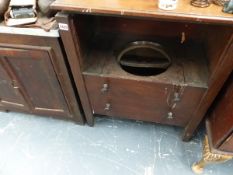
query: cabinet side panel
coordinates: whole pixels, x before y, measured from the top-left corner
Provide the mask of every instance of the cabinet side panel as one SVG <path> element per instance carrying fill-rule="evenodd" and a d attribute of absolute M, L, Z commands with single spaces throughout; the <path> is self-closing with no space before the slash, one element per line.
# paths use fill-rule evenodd
<path fill-rule="evenodd" d="M 210 121 L 211 134 L 212 138 L 213 146 L 216 148 L 223 142 L 233 130 L 233 73 L 228 80 L 225 87 L 222 90 L 214 109 L 211 116 Z"/>

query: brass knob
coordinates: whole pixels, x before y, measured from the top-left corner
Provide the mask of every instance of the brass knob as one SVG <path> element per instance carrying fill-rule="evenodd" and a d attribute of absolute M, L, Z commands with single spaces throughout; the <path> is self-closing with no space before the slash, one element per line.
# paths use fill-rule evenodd
<path fill-rule="evenodd" d="M 18 89 L 20 87 L 17 86 L 17 82 L 18 81 L 14 80 L 12 81 L 12 85 L 14 89 Z"/>
<path fill-rule="evenodd" d="M 173 113 L 172 112 L 168 112 L 167 117 L 167 119 L 173 119 L 174 117 Z"/>
<path fill-rule="evenodd" d="M 103 93 L 108 91 L 109 87 L 110 86 L 106 83 L 104 84 L 103 85 L 101 89 L 102 94 Z"/>
<path fill-rule="evenodd" d="M 111 108 L 111 104 L 110 103 L 106 103 L 104 110 L 107 111 L 109 111 Z"/>
<path fill-rule="evenodd" d="M 176 102 L 180 101 L 180 96 L 178 92 L 175 92 L 174 95 L 174 99 L 172 99 Z"/>

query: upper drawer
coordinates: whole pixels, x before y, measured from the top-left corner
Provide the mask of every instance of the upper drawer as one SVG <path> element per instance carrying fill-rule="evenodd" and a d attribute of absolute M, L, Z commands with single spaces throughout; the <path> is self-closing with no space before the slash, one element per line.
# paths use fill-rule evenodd
<path fill-rule="evenodd" d="M 181 87 L 169 84 L 131 80 L 125 79 L 105 77 L 101 77 L 92 75 L 84 75 L 86 86 L 88 93 L 90 102 L 93 109 L 93 113 L 97 114 L 101 114 L 111 116 L 115 116 L 132 119 L 139 120 L 161 123 L 176 125 L 181 126 L 185 126 L 189 120 L 195 108 L 199 102 L 205 90 L 204 88 L 190 87 L 189 86 Z"/>

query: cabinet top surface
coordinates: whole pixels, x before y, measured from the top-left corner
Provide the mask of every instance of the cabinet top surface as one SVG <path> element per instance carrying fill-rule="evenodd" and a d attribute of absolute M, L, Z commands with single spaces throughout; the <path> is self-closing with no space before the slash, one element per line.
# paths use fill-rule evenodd
<path fill-rule="evenodd" d="M 51 37 L 58 38 L 60 36 L 57 27 L 53 27 L 50 31 L 45 31 L 44 29 L 38 28 L 22 27 L 6 26 L 4 22 L 5 21 L 0 21 L 0 34 L 8 34 L 23 35 L 38 36 L 47 37 Z M 37 19 L 39 23 L 45 22 L 49 19 L 45 17 L 41 17 Z"/>
<path fill-rule="evenodd" d="M 180 21 L 204 22 L 207 23 L 214 23 L 219 24 L 217 23 L 233 24 L 233 14 L 222 13 L 222 7 L 212 4 L 206 8 L 200 8 L 190 5 L 190 0 L 178 0 L 178 4 L 176 9 L 171 11 L 166 11 L 158 9 L 158 0 L 56 0 L 51 6 L 51 8 L 61 10 L 69 11 L 86 14 L 106 14 L 126 16 L 151 17 L 159 19 L 164 19 Z"/>

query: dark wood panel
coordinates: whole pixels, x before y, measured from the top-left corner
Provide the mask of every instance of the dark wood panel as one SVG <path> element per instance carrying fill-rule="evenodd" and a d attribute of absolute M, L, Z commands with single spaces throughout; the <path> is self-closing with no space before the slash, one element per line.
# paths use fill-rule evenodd
<path fill-rule="evenodd" d="M 223 89 L 222 89 L 220 94 L 215 105 L 213 106 L 213 110 L 211 114 L 211 116 L 209 120 L 210 133 L 212 142 L 212 145 L 217 149 L 221 146 L 222 142 L 224 145 L 225 139 L 226 141 L 228 137 L 233 131 L 233 82 L 233 73 L 229 78 Z M 232 146 L 232 150 L 233 152 L 233 148 Z"/>
<path fill-rule="evenodd" d="M 219 26 L 215 27 L 211 26 L 208 26 L 209 30 L 207 30 L 208 32 L 206 33 L 205 40 L 206 54 L 207 58 L 209 61 L 209 67 L 210 77 L 212 74 L 214 75 L 216 69 L 218 69 L 219 63 L 222 60 L 219 60 L 223 50 L 224 50 L 228 43 L 227 41 L 231 36 L 233 32 L 233 27 L 227 26 Z M 219 42 L 216 42 L 217 41 Z"/>
<path fill-rule="evenodd" d="M 15 75 L 17 76 L 18 82 L 25 90 L 25 94 L 28 98 L 27 100 L 30 105 L 31 109 L 36 111 L 37 113 L 41 113 L 46 112 L 47 114 L 51 113 L 55 113 L 58 115 L 64 115 L 64 113 L 70 115 L 58 82 L 49 57 L 48 53 L 41 51 L 30 50 L 16 49 L 12 49 L 0 48 L 0 54 L 5 55 L 5 59 L 6 59 Z"/>
<path fill-rule="evenodd" d="M 73 77 L 70 71 L 70 68 L 66 58 L 63 50 L 63 46 L 60 40 L 51 40 L 48 44 L 53 47 L 50 47 L 50 48 L 46 50 L 50 56 L 51 62 L 53 66 L 55 72 L 61 88 L 64 95 L 64 97 L 70 112 L 71 112 L 71 115 L 67 116 L 68 117 L 72 118 L 75 122 L 80 124 L 84 124 L 85 120 L 83 117 L 83 112 L 79 97 L 77 91 L 77 90 L 73 82 Z"/>
<path fill-rule="evenodd" d="M 209 107 L 210 107 L 214 100 L 217 95 L 223 86 L 225 82 L 231 73 L 233 69 L 233 34 L 231 34 L 230 38 L 226 39 L 225 47 L 221 51 L 221 53 L 219 57 L 218 56 L 218 61 L 216 65 L 214 70 L 209 79 L 209 86 L 208 90 L 203 97 L 201 101 L 193 114 L 192 120 L 189 123 L 186 127 L 185 130 L 183 137 L 184 140 L 189 140 L 201 121 L 205 115 Z"/>
<path fill-rule="evenodd" d="M 219 148 L 219 150 L 226 152 L 232 152 L 233 150 L 233 134 L 229 136 Z"/>
<path fill-rule="evenodd" d="M 192 39 L 201 40 L 207 33 L 206 29 L 210 26 L 205 25 L 195 24 L 191 23 L 171 22 L 164 21 L 152 19 L 147 19 L 125 18 L 106 16 L 101 16 L 83 15 L 79 14 L 81 15 L 76 15 L 75 22 L 78 32 L 85 33 L 85 35 L 80 35 L 80 39 L 86 36 L 91 33 L 108 33 L 122 35 L 149 36 L 147 37 L 162 38 L 160 37 L 167 38 L 172 37 L 177 39 L 180 43 L 183 32 L 186 36 L 186 42 Z M 88 42 L 90 38 L 87 37 L 87 40 L 82 39 L 80 44 L 83 45 L 83 43 Z M 213 25 L 212 28 L 220 28 Z M 95 29 L 93 32 L 93 28 Z M 86 28 L 83 27 L 86 26 Z"/>
<path fill-rule="evenodd" d="M 7 108 L 8 107 L 12 108 L 12 107 L 20 110 L 27 111 L 28 109 L 27 103 L 26 103 L 24 98 L 17 84 L 15 79 L 10 75 L 9 69 L 6 69 L 7 65 L 5 64 L 7 64 L 4 57 L 0 56 L 0 105 Z"/>
<path fill-rule="evenodd" d="M 72 73 L 75 83 L 76 87 L 78 90 L 78 92 L 82 106 L 84 110 L 85 116 L 88 124 L 92 126 L 93 124 L 94 126 L 94 120 L 92 112 L 87 94 L 85 87 L 84 81 L 82 75 L 81 68 L 82 70 L 82 63 L 80 59 L 81 55 L 81 52 L 79 38 L 77 38 L 78 34 L 77 34 L 75 29 L 74 22 L 70 16 L 66 14 L 65 14 L 60 13 L 56 15 L 56 20 L 61 23 L 66 24 L 68 27 L 68 31 L 63 31 L 61 30 L 60 32 L 64 46 Z"/>

